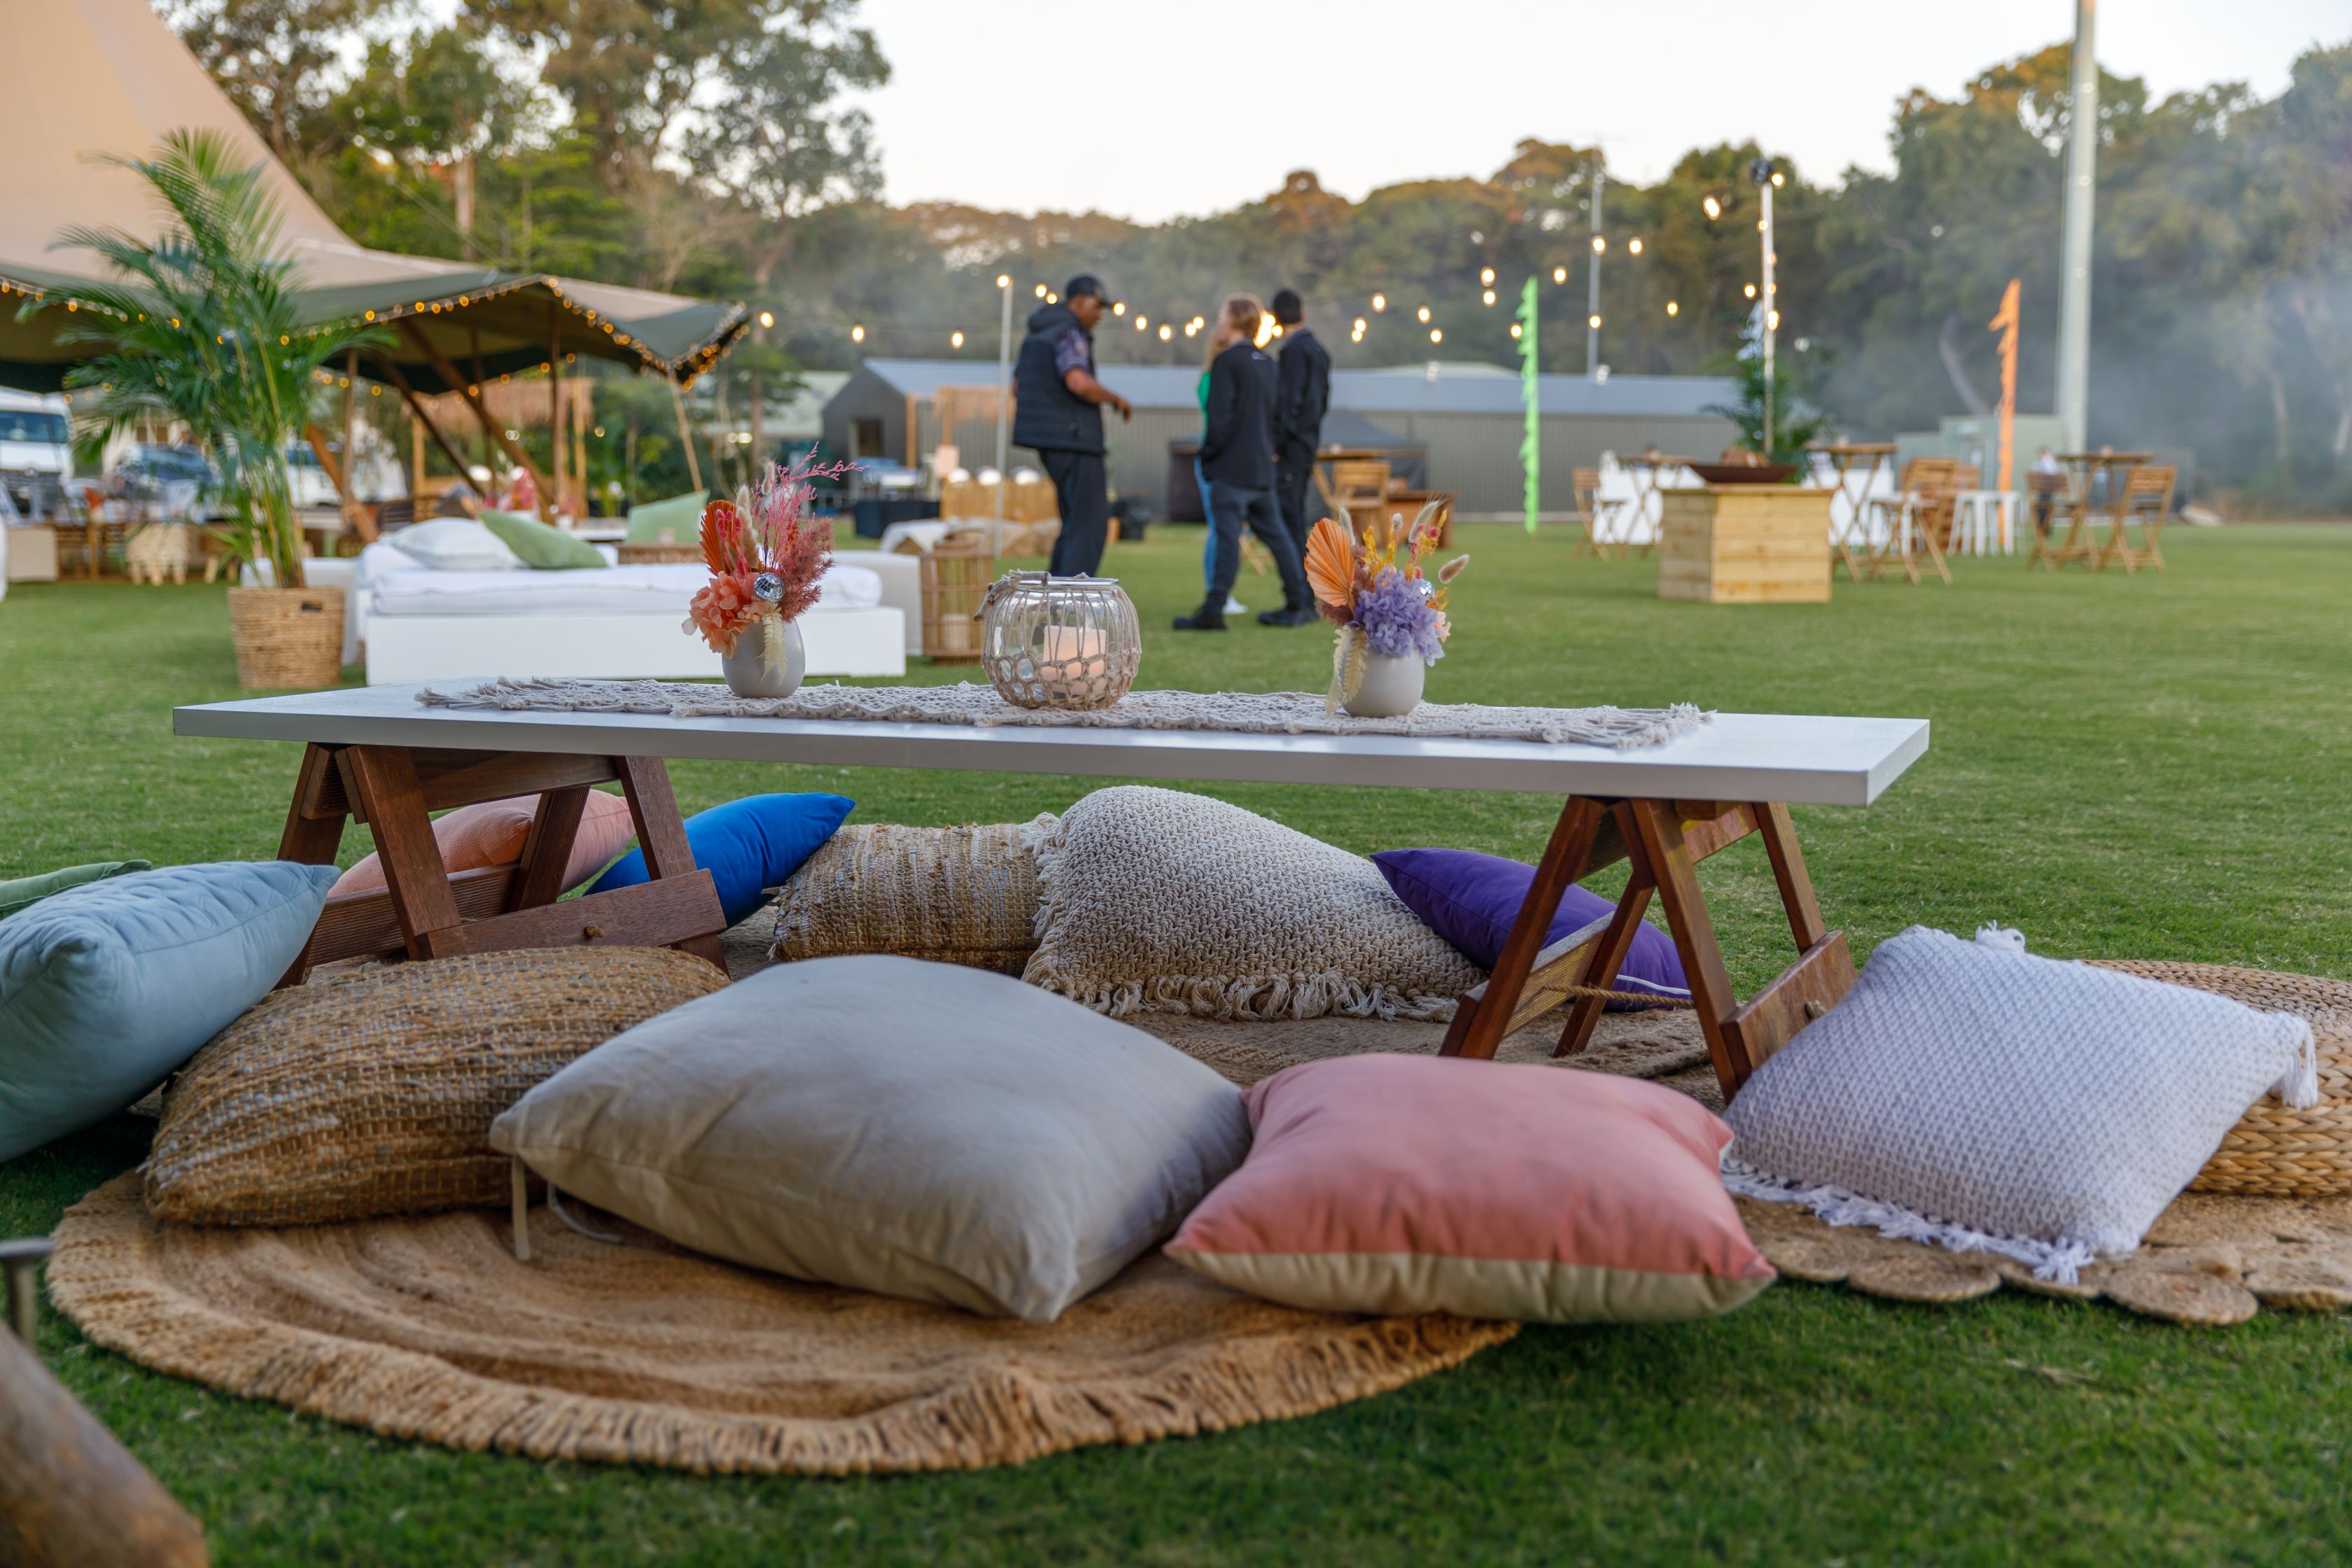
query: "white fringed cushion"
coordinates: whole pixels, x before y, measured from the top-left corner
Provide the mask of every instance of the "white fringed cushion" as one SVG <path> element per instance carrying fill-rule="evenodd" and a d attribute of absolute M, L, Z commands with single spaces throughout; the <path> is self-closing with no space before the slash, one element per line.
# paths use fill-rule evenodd
<path fill-rule="evenodd" d="M 1412 913 L 1369 860 L 1213 798 L 1144 786 L 1118 786 L 1090 794 L 1030 837 L 1045 894 L 1038 920 L 1039 944 L 1022 978 L 1116 1017 L 1144 1010 L 1227 1019 L 1302 1019 L 1331 1015 L 1423 1019 L 1449 1018 L 1458 997 L 1485 975 Z"/>
<path fill-rule="evenodd" d="M 1914 926 L 1878 947 L 1849 995 L 1768 1060 L 1733 1100 L 1725 1117 L 1736 1137 L 1724 1160 L 1727 1184 L 1745 1196 L 1806 1203 L 1830 1223 L 1874 1225 L 1887 1234 L 2012 1256 L 2061 1280 L 2095 1258 L 2129 1254 L 2164 1207 L 2189 1183 L 2246 1109 L 2269 1089 L 2309 1103 L 2313 1032 L 2301 1016 L 2256 1011 L 2215 994 L 2027 954 L 2020 948 Z"/>

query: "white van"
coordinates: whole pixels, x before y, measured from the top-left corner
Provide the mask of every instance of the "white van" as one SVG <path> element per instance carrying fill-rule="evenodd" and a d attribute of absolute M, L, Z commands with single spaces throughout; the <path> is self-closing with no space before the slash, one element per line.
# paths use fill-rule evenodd
<path fill-rule="evenodd" d="M 36 394 L 0 388 L 0 485 L 4 485 L 20 518 L 47 521 L 57 516 L 61 507 L 63 481 L 72 476 L 73 465 L 67 403 L 62 395 Z"/>

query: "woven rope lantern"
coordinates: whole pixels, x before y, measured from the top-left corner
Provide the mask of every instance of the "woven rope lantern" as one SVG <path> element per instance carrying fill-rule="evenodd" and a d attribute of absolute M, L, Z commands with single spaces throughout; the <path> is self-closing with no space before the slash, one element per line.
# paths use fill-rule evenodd
<path fill-rule="evenodd" d="M 982 662 L 995 690 L 1014 706 L 1081 711 L 1105 708 L 1118 702 L 1130 689 L 1140 660 L 1140 633 L 1133 605 L 1115 579 L 1052 576 L 1043 572 L 1013 572 L 990 585 L 978 617 L 983 621 Z"/>

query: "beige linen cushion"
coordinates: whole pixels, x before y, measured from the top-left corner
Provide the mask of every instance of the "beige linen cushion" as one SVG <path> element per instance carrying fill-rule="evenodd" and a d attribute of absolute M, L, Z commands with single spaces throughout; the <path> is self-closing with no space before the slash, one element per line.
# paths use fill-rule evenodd
<path fill-rule="evenodd" d="M 1140 1011 L 1178 1013 L 1221 1019 L 1303 1019 L 1330 1015 L 1417 1019 L 1451 1018 L 1457 998 L 1485 975 L 1398 900 L 1373 862 L 1213 798 L 1145 786 L 1118 786 L 1094 792 L 1031 837 L 1045 890 L 1037 949 L 1023 978 L 1116 1017 Z"/>
<path fill-rule="evenodd" d="M 270 1226 L 331 1222 L 501 1205 L 509 1198 L 509 1163 L 488 1146 L 490 1122 L 521 1094 L 593 1047 L 646 1018 L 724 988 L 726 976 L 703 960 L 671 949 L 631 948 L 519 951 L 410 963 L 277 991 L 200 1049 L 169 1088 L 144 1178 L 145 1201 L 157 1218 L 182 1223 Z"/>
<path fill-rule="evenodd" d="M 853 953 L 889 953 L 1019 974 L 1036 946 L 1036 919 L 1040 900 L 1034 858 L 1024 841 L 1024 833 L 1048 831 L 1055 819 L 1043 815 L 1032 823 L 935 827 L 880 825 L 842 826 L 782 887 L 772 957 L 785 962 Z"/>
<path fill-rule="evenodd" d="M 1201 1196 L 1239 1164 L 1249 1141 L 1240 1092 L 1211 1069 L 1157 1040 L 999 973 L 871 954 L 780 965 L 627 1032 L 548 1079 L 496 1121 L 490 1141 L 557 1186 L 691 1248 L 798 1278 L 1044 1322 L 1171 1234 Z"/>

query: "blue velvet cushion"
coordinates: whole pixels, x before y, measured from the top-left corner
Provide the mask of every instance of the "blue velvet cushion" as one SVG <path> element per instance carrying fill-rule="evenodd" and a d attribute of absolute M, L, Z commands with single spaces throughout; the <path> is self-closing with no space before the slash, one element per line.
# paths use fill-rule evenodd
<path fill-rule="evenodd" d="M 1394 893 L 1429 926 L 1482 968 L 1492 969 L 1533 883 L 1535 868 L 1522 862 L 1471 851 L 1434 848 L 1411 848 L 1381 852 L 1371 857 Z M 1685 999 L 1689 994 L 1679 954 L 1671 938 L 1645 921 L 1638 928 L 1614 989 Z M 1612 902 L 1573 884 L 1564 895 L 1545 938 L 1547 944 L 1609 914 Z M 1638 1004 L 1612 1002 L 1610 1010 L 1633 1009 Z"/>
<path fill-rule="evenodd" d="M 728 923 L 738 923 L 760 908 L 766 889 L 782 885 L 839 826 L 856 803 L 835 794 L 767 794 L 739 799 L 687 818 L 684 827 L 697 867 L 711 869 Z M 593 894 L 641 884 L 648 880 L 644 851 L 638 847 L 616 861 L 588 890 Z"/>
<path fill-rule="evenodd" d="M 262 862 L 184 866 L 129 874 L 69 889 L 0 922 L 0 1161 L 5 1161 L 121 1110 L 138 1100 L 269 991 L 308 939 L 338 872 L 332 866 Z"/>

